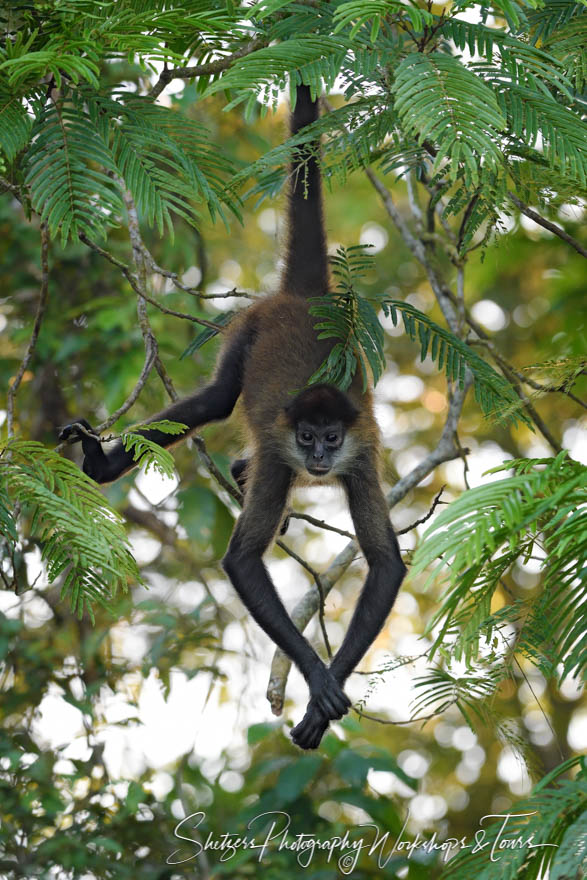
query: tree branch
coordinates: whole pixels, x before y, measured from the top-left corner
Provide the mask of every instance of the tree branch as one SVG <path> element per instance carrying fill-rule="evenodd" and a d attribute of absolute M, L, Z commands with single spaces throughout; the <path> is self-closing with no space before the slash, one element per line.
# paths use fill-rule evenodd
<path fill-rule="evenodd" d="M 170 309 L 164 306 L 149 296 L 138 281 L 136 275 L 128 266 L 91 240 L 83 233 L 79 237 L 82 242 L 120 269 L 137 295 L 157 308 L 163 313 L 204 326 L 219 332 L 225 331 L 226 327 L 205 319 Z M 218 298 L 242 295 L 231 291 L 218 295 Z M 149 252 L 145 250 L 145 254 L 140 246 L 140 239 L 136 243 L 139 247 L 139 252 L 143 257 Z M 213 295 L 201 295 L 202 298 L 217 298 Z M 182 287 L 187 292 L 193 292 L 192 290 Z M 161 274 L 172 275 L 161 270 Z M 241 296 L 248 296 L 246 293 Z"/>
<path fill-rule="evenodd" d="M 168 84 L 175 78 L 184 79 L 191 79 L 201 76 L 212 76 L 218 74 L 231 67 L 234 62 L 268 45 L 268 39 L 256 37 L 240 49 L 228 56 L 223 57 L 211 62 L 190 66 L 170 69 L 166 68 L 161 73 L 157 82 L 148 93 L 148 97 L 154 100 L 160 95 Z"/>
<path fill-rule="evenodd" d="M 7 392 L 7 433 L 9 437 L 13 435 L 14 409 L 15 398 L 25 373 L 31 361 L 38 339 L 48 300 L 49 288 L 49 267 L 48 263 L 49 237 L 47 224 L 43 222 L 40 227 L 41 237 L 41 289 L 32 331 L 25 353 L 17 373 Z"/>
<path fill-rule="evenodd" d="M 553 233 L 572 247 L 582 256 L 587 258 L 587 250 L 575 239 L 564 230 L 554 223 L 546 219 L 539 214 L 523 202 L 512 192 L 508 190 L 508 196 L 513 203 L 522 213 L 547 230 Z"/>

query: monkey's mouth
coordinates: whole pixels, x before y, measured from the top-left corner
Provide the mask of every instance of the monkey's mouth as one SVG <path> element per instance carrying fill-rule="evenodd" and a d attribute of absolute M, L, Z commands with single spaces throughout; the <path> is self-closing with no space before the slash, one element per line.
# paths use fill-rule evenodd
<path fill-rule="evenodd" d="M 314 476 L 325 476 L 331 470 L 331 466 L 311 466 L 313 467 L 308 466 L 307 469 L 310 474 Z"/>

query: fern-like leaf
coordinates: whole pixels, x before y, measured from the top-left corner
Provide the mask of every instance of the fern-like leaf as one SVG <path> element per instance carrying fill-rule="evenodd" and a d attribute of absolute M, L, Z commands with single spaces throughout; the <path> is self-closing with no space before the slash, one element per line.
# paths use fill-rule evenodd
<path fill-rule="evenodd" d="M 42 111 L 33 128 L 33 140 L 25 158 L 26 182 L 30 187 L 33 206 L 47 223 L 52 236 L 61 235 L 62 242 L 81 233 L 91 236 L 102 233 L 106 225 L 115 221 L 123 209 L 121 198 L 107 172 L 116 173 L 117 169 L 109 150 L 96 135 L 96 131 L 91 121 L 82 109 L 58 103 L 51 103 Z M 97 210 L 96 203 L 101 205 L 102 211 Z"/>
<path fill-rule="evenodd" d="M 13 161 L 18 153 L 25 147 L 29 140 L 31 129 L 31 121 L 24 107 L 20 97 L 6 92 L 0 92 L 0 149 L 9 161 Z"/>
<path fill-rule="evenodd" d="M 513 564 L 531 554 L 535 542 L 543 544 L 546 554 L 543 566 L 543 590 L 532 604 L 517 605 L 509 619 L 517 617 L 521 625 L 518 648 L 539 665 L 546 675 L 553 675 L 561 663 L 560 677 L 581 673 L 587 666 L 587 576 L 585 566 L 587 555 L 587 468 L 572 460 L 563 452 L 554 459 L 509 461 L 493 471 L 512 468 L 515 475 L 467 491 L 447 507 L 427 530 L 414 556 L 411 576 L 416 576 L 432 565 L 427 583 L 441 575 L 449 580 L 441 606 L 429 627 L 440 626 L 433 650 L 439 649 L 448 634 L 455 638 L 451 653 L 457 659 L 469 659 L 478 651 L 480 641 L 489 642 L 505 617 L 491 613 L 491 600 L 501 580 Z"/>
<path fill-rule="evenodd" d="M 174 460 L 170 453 L 163 447 L 138 432 L 144 430 L 159 431 L 165 434 L 178 435 L 185 433 L 187 429 L 187 425 L 164 419 L 141 425 L 134 426 L 132 430 L 123 433 L 122 440 L 124 447 L 127 451 L 132 451 L 134 460 L 147 472 L 151 467 L 157 472 L 166 477 L 172 477 L 175 471 Z"/>
<path fill-rule="evenodd" d="M 454 181 L 463 174 L 469 186 L 473 187 L 479 184 L 482 158 L 485 167 L 495 170 L 502 164 L 503 158 L 500 146 L 500 137 L 505 125 L 505 119 L 492 90 L 453 56 L 435 52 L 429 54 L 411 53 L 399 64 L 394 81 L 395 109 L 401 119 L 406 132 L 412 134 L 420 144 L 429 141 L 433 143 L 437 152 L 433 170 L 440 168 L 448 159 L 448 174 Z"/>
<path fill-rule="evenodd" d="M 110 597 L 120 588 L 127 589 L 127 581 L 141 582 L 140 573 L 129 548 L 121 518 L 109 505 L 97 486 L 74 464 L 38 442 L 11 440 L 3 445 L 0 461 L 0 472 L 4 495 L 14 509 L 16 503 L 31 517 L 31 532 L 39 539 L 43 559 L 50 583 L 62 577 L 62 597 L 69 596 L 72 610 L 81 617 L 85 609 L 93 616 L 92 605 L 97 602 L 107 608 Z M 15 528 L 1 516 L 3 523 L 3 533 L 8 540 L 15 542 Z"/>

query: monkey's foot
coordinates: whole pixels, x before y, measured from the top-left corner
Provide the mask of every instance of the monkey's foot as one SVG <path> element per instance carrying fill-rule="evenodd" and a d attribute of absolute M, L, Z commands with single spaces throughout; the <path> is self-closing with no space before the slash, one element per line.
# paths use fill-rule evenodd
<path fill-rule="evenodd" d="M 292 741 L 299 747 L 306 750 L 310 749 L 314 749 L 318 747 L 325 732 L 329 725 L 329 719 L 324 716 L 321 711 L 317 709 L 311 699 L 303 719 L 291 732 Z"/>
<path fill-rule="evenodd" d="M 63 427 L 60 432 L 58 439 L 61 441 L 68 441 L 72 443 L 80 442 L 85 438 L 92 440 L 99 444 L 99 437 L 95 434 L 94 430 L 88 421 L 84 418 L 80 418 L 75 421 Z"/>
<path fill-rule="evenodd" d="M 74 443 L 81 442 L 84 458 L 82 467 L 84 472 L 98 483 L 103 483 L 118 476 L 122 469 L 114 470 L 110 468 L 108 459 L 102 448 L 99 436 L 86 419 L 80 418 L 74 422 L 64 426 L 59 435 L 59 440 Z"/>
<path fill-rule="evenodd" d="M 311 700 L 308 705 L 308 709 L 313 706 L 326 717 L 326 721 L 339 719 L 348 712 L 351 703 L 333 674 L 322 662 L 316 664 L 308 679 Z"/>

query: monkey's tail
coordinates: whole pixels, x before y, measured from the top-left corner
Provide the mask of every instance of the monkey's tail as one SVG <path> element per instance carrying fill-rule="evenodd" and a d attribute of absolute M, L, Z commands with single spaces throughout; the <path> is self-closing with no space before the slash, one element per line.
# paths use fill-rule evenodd
<path fill-rule="evenodd" d="M 319 152 L 319 141 L 315 140 L 297 150 L 290 168 L 286 265 L 282 277 L 282 291 L 305 297 L 316 296 L 325 293 L 328 287 L 328 263 L 323 215 L 320 171 L 317 159 Z M 309 86 L 298 85 L 296 104 L 291 114 L 290 129 L 292 136 L 319 117 L 318 101 L 312 101 Z"/>

